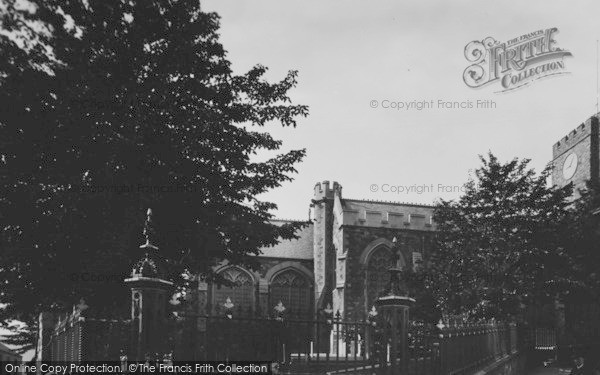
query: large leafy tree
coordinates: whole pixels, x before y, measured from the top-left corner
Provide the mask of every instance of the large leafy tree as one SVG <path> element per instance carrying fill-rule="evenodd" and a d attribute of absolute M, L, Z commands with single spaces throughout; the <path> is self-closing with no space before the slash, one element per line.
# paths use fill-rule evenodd
<path fill-rule="evenodd" d="M 261 194 L 291 179 L 296 164 L 305 156 L 305 150 L 279 151 L 283 142 L 271 137 L 266 127 L 274 124 L 295 127 L 297 118 L 308 115 L 306 106 L 293 104 L 287 92 L 296 85 L 297 72 L 292 71 L 279 82 L 271 83 L 264 79 L 266 68 L 259 65 L 242 75 L 234 74 L 218 36 L 219 16 L 201 11 L 198 0 L 43 0 L 27 1 L 5 0 L 0 9 L 0 106 L 0 282 L 1 322 L 16 319 L 31 324 L 39 311 L 67 306 L 84 297 L 90 306 L 108 306 L 123 289 L 121 279 L 140 256 L 135 250 L 140 243 L 146 208 L 153 207 L 158 245 L 173 278 L 185 270 L 209 274 L 212 265 L 224 258 L 236 263 L 251 263 L 249 255 L 284 238 L 291 238 L 300 224 L 277 226 L 268 223 L 275 205 L 260 199 Z"/>
<path fill-rule="evenodd" d="M 569 237 L 568 251 L 570 259 L 570 281 L 569 286 L 562 298 L 565 308 L 566 325 L 564 341 L 576 345 L 580 345 L 596 341 L 600 332 L 600 323 L 598 319 L 598 311 L 600 307 L 600 186 L 598 181 L 588 181 L 586 188 L 580 191 L 580 198 L 573 203 L 566 229 Z M 590 352 L 586 362 L 595 361 L 594 352 Z"/>
<path fill-rule="evenodd" d="M 583 295 L 596 301 L 600 300 L 600 185 L 598 181 L 588 181 L 586 188 L 579 191 L 580 197 L 572 204 L 566 228 L 569 239 L 568 248 L 570 259 L 571 284 L 568 292 L 575 294 Z"/>
<path fill-rule="evenodd" d="M 424 267 L 424 281 L 443 312 L 451 314 L 463 314 L 477 318 L 505 318 L 519 313 L 524 306 L 551 301 L 569 288 L 572 282 L 572 261 L 568 251 L 569 237 L 566 230 L 570 215 L 569 203 L 570 187 L 560 189 L 548 186 L 549 167 L 538 174 L 528 167 L 529 160 L 516 159 L 503 163 L 490 153 L 485 157 L 481 157 L 482 166 L 475 171 L 475 178 L 466 183 L 464 195 L 454 201 L 442 201 L 436 206 L 435 217 L 438 231 L 434 253 Z"/>

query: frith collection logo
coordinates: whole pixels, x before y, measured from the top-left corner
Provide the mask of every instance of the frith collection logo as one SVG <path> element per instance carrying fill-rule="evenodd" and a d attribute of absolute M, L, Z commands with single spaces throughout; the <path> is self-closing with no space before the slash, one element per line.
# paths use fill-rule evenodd
<path fill-rule="evenodd" d="M 525 86 L 541 78 L 569 73 L 565 70 L 564 58 L 573 55 L 568 51 L 557 47 L 553 37 L 558 31 L 557 27 L 544 30 L 538 30 L 502 43 L 489 36 L 481 41 L 473 41 L 466 45 L 464 53 L 467 60 L 472 63 L 463 73 L 463 78 L 466 85 L 472 88 L 478 88 L 496 82 L 500 84 L 502 89 L 496 92 L 504 92 Z"/>

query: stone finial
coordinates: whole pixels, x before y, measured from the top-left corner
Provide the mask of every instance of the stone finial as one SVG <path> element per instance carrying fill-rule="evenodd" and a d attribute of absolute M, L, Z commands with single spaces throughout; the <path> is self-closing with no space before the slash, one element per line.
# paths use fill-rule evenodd
<path fill-rule="evenodd" d="M 278 301 L 280 302 L 274 307 L 275 318 L 276 320 L 281 321 L 283 320 L 285 311 L 287 310 L 285 306 L 283 305 L 282 301 Z"/>
<path fill-rule="evenodd" d="M 282 301 L 279 301 L 277 305 L 274 308 L 275 311 L 279 313 L 283 313 L 286 309 L 287 308 L 283 305 Z"/>
<path fill-rule="evenodd" d="M 153 223 L 152 216 L 153 212 L 149 207 L 146 215 L 146 219 L 143 232 L 146 240 L 145 244 L 144 244 L 139 247 L 146 250 L 150 249 L 153 250 L 158 250 L 158 247 L 153 244 L 156 234 L 155 229 Z"/>
<path fill-rule="evenodd" d="M 223 303 L 223 307 L 226 309 L 225 314 L 225 315 L 227 318 L 232 319 L 233 317 L 233 310 L 234 306 L 235 306 L 230 297 L 227 297 L 225 303 Z"/>
<path fill-rule="evenodd" d="M 342 198 L 342 187 L 338 182 L 334 181 L 333 183 L 333 187 L 334 195 L 336 195 L 340 198 Z"/>
<path fill-rule="evenodd" d="M 179 292 L 175 292 L 177 293 L 172 294 L 171 298 L 169 301 L 170 304 L 174 306 L 180 305 L 181 303 L 179 299 L 181 297 L 181 293 Z"/>
<path fill-rule="evenodd" d="M 79 302 L 76 306 L 74 306 L 77 312 L 78 311 L 80 313 L 84 311 L 90 307 L 86 304 L 84 299 L 82 297 Z"/>
<path fill-rule="evenodd" d="M 375 306 L 373 305 L 371 309 L 368 314 L 370 318 L 371 317 L 375 317 L 379 314 L 378 313 Z"/>
<path fill-rule="evenodd" d="M 223 304 L 224 307 L 229 310 L 233 309 L 234 305 L 235 306 L 230 297 L 227 297 L 225 302 Z"/>

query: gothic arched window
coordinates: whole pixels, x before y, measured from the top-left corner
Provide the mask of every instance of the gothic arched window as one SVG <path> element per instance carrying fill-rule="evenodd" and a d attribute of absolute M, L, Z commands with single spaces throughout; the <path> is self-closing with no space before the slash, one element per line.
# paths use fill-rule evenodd
<path fill-rule="evenodd" d="M 388 248 L 381 246 L 372 251 L 368 258 L 366 274 L 366 308 L 369 310 L 389 282 L 389 274 L 388 270 L 391 266 L 392 256 L 391 252 Z"/>
<path fill-rule="evenodd" d="M 286 312 L 293 316 L 304 315 L 309 314 L 312 310 L 312 286 L 309 280 L 301 273 L 292 269 L 289 269 L 276 275 L 271 282 L 270 293 L 270 304 L 272 308 L 281 301 L 286 308 Z"/>
<path fill-rule="evenodd" d="M 233 284 L 233 286 L 219 285 L 215 285 L 213 292 L 213 308 L 217 314 L 225 310 L 224 305 L 229 297 L 234 306 L 234 311 L 241 309 L 245 312 L 254 309 L 254 295 L 255 291 L 253 278 L 249 273 L 238 267 L 230 267 L 219 273 L 223 278 Z"/>

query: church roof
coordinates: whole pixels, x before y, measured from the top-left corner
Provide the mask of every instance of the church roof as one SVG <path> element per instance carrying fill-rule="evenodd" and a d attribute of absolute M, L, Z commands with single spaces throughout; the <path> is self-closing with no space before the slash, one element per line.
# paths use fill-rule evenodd
<path fill-rule="evenodd" d="M 297 231 L 299 238 L 290 240 L 283 240 L 273 247 L 266 247 L 261 249 L 262 253 L 260 257 L 290 258 L 293 259 L 313 259 L 313 226 L 312 223 Z M 293 220 L 273 220 L 272 223 L 276 225 L 281 225 L 293 222 Z"/>

